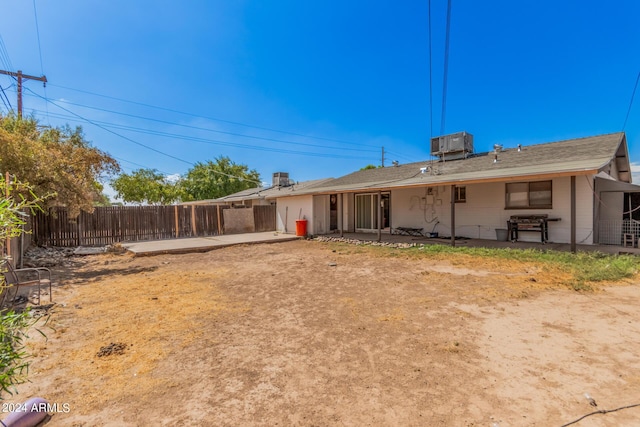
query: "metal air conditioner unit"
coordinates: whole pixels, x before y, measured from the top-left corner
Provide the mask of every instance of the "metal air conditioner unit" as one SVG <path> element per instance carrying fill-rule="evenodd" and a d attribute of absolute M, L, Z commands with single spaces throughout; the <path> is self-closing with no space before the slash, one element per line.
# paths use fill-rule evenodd
<path fill-rule="evenodd" d="M 473 135 L 466 132 L 459 132 L 457 133 L 431 138 L 431 155 L 438 157 L 442 160 L 451 160 L 465 158 L 468 154 L 473 153 Z"/>

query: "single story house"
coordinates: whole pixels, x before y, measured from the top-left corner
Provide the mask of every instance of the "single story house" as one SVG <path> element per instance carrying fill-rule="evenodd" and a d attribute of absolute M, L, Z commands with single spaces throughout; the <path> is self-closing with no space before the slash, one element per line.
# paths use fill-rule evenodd
<path fill-rule="evenodd" d="M 473 136 L 465 132 L 433 138 L 431 142 L 432 160 L 358 171 L 342 177 L 275 194 L 277 209 L 277 231 L 295 231 L 295 220 L 302 216 L 308 220 L 308 234 L 325 234 L 337 231 L 390 233 L 415 229 L 450 237 L 454 245 L 456 237 L 495 239 L 506 229 L 527 218 L 543 218 L 550 242 L 578 244 L 622 244 L 625 233 L 640 236 L 632 211 L 638 204 L 635 195 L 640 194 L 640 186 L 631 185 L 631 171 L 626 138 L 624 132 L 505 149 L 497 144 L 492 152 L 476 154 L 473 150 Z M 517 239 L 527 241 L 541 241 L 541 233 L 518 232 Z"/>
<path fill-rule="evenodd" d="M 315 186 L 331 180 L 332 178 L 321 179 L 301 182 L 296 182 L 289 179 L 289 174 L 285 172 L 274 172 L 272 179 L 272 185 L 268 187 L 254 187 L 215 199 L 208 199 L 181 203 L 184 205 L 216 205 L 232 207 L 247 207 L 271 205 L 275 205 L 278 197 L 286 192 L 299 191 L 311 186 Z"/>

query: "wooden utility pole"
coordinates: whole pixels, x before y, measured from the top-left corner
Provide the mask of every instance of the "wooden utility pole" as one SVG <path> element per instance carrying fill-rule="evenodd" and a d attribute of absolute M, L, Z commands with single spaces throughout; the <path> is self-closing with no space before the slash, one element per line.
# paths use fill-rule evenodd
<path fill-rule="evenodd" d="M 23 80 L 33 80 L 42 81 L 44 86 L 46 87 L 47 80 L 45 75 L 39 77 L 23 74 L 21 70 L 15 72 L 0 70 L 0 74 L 11 76 L 17 78 L 17 100 L 18 118 L 22 118 L 23 107 L 22 98 L 22 88 Z"/>

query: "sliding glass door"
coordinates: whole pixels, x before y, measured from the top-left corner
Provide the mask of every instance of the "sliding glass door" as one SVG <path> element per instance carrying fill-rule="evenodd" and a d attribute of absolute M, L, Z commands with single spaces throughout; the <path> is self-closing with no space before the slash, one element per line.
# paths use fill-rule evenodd
<path fill-rule="evenodd" d="M 363 232 L 371 232 L 377 230 L 378 224 L 379 205 L 377 193 L 370 193 L 366 194 L 357 194 L 355 197 L 356 231 Z M 382 227 L 383 229 L 389 227 L 390 221 L 390 212 L 389 193 L 383 193 L 382 196 L 383 210 Z"/>

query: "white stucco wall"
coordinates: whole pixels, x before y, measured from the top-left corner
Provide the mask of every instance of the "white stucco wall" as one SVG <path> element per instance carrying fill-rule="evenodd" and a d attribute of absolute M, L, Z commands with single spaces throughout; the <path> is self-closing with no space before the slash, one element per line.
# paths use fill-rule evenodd
<path fill-rule="evenodd" d="M 283 232 L 295 234 L 296 230 L 296 219 L 308 219 L 307 228 L 308 234 L 315 234 L 313 223 L 313 196 L 309 195 L 303 196 L 283 197 L 277 199 L 277 206 L 276 229 L 279 232 Z"/>
<path fill-rule="evenodd" d="M 466 203 L 456 203 L 456 235 L 472 238 L 489 239 L 496 239 L 496 228 L 507 229 L 507 221 L 511 215 L 547 214 L 552 218 L 561 218 L 561 221 L 549 223 L 549 240 L 553 242 L 570 243 L 570 177 L 552 179 L 552 209 L 505 209 L 505 183 L 494 183 L 466 185 Z M 426 231 L 435 231 L 443 235 L 451 235 L 450 201 L 451 197 L 450 186 L 433 187 L 433 205 L 425 188 L 393 190 L 391 194 L 391 224 L 392 228 L 403 227 L 422 228 Z M 576 178 L 576 238 L 578 243 L 592 244 L 593 240 L 592 228 L 593 224 L 593 197 L 589 181 L 582 175 Z M 523 241 L 539 241 L 541 235 L 536 232 L 521 232 L 519 238 Z"/>

